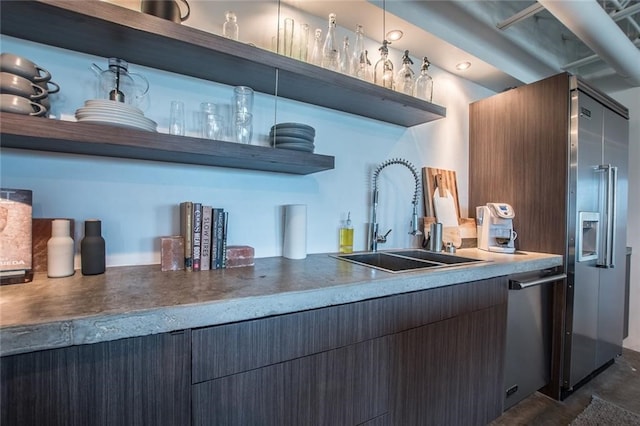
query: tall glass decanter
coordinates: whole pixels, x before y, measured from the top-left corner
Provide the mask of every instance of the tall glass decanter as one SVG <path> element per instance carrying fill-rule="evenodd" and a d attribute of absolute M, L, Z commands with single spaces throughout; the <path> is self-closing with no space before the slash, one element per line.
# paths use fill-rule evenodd
<path fill-rule="evenodd" d="M 396 82 L 396 91 L 404 93 L 408 95 L 413 95 L 414 93 L 415 74 L 409 65 L 413 65 L 413 61 L 409 58 L 409 50 L 405 50 L 402 58 L 403 64 L 397 75 Z"/>
<path fill-rule="evenodd" d="M 380 54 L 380 59 L 376 63 L 374 69 L 374 83 L 386 88 L 393 89 L 394 87 L 394 69 L 393 64 L 388 57 L 388 45 L 391 43 L 386 40 L 383 40 L 383 45 L 379 48 Z"/>
<path fill-rule="evenodd" d="M 339 54 L 336 41 L 336 14 L 332 12 L 329 16 L 328 28 L 322 51 L 322 67 L 328 69 L 335 71 L 339 71 Z"/>
<path fill-rule="evenodd" d="M 315 30 L 314 37 L 314 42 L 313 47 L 309 61 L 313 65 L 321 66 L 322 62 L 322 30 L 318 28 Z"/>
<path fill-rule="evenodd" d="M 432 77 L 428 74 L 428 70 L 430 63 L 426 57 L 424 56 L 420 74 L 416 80 L 415 85 L 415 96 L 432 103 L 433 87 L 433 81 Z"/>
<path fill-rule="evenodd" d="M 342 48 L 340 52 L 339 59 L 339 68 L 340 72 L 351 76 L 351 58 L 352 60 L 351 50 L 349 44 L 349 38 L 345 35 L 343 42 Z"/>
<path fill-rule="evenodd" d="M 363 26 L 358 24 L 356 27 L 355 33 L 356 35 L 354 47 L 351 60 L 351 71 L 353 76 L 361 79 L 365 80 L 366 70 L 366 56 L 364 44 L 364 33 Z"/>

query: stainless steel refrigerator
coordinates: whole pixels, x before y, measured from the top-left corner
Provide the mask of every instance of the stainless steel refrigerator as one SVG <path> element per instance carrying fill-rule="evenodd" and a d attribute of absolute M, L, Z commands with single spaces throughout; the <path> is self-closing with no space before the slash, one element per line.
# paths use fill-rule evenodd
<path fill-rule="evenodd" d="M 628 156 L 629 130 L 627 109 L 572 77 L 571 84 L 569 199 L 567 261 L 568 286 L 565 321 L 566 325 L 565 354 L 563 372 L 564 387 L 570 389 L 621 353 L 624 324 L 627 204 L 628 189 Z"/>
<path fill-rule="evenodd" d="M 548 324 L 548 340 L 541 345 L 533 332 L 519 337 L 530 346 L 506 344 L 508 348 L 518 346 L 521 353 L 506 353 L 512 368 L 550 379 L 540 389 L 553 398 L 562 398 L 580 382 L 621 353 L 623 329 L 627 205 L 628 133 L 628 109 L 566 72 L 534 83 L 503 92 L 470 105 L 469 192 L 469 210 L 489 202 L 503 202 L 511 204 L 515 211 L 514 228 L 518 234 L 516 256 L 527 250 L 563 255 L 564 263 L 561 273 L 566 273 L 567 278 L 551 284 L 549 300 L 535 301 L 542 309 L 514 309 L 508 320 L 524 323 Z M 547 371 L 534 371 L 529 360 L 535 352 L 541 361 L 537 364 Z"/>

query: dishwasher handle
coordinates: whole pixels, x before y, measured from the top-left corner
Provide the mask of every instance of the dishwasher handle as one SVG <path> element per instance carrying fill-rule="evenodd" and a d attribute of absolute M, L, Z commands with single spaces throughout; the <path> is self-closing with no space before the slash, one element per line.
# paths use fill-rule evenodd
<path fill-rule="evenodd" d="M 511 279 L 509 282 L 509 290 L 520 290 L 536 286 L 553 282 L 565 279 L 568 276 L 564 273 L 559 274 L 541 277 L 537 277 L 529 280 L 523 280 Z"/>

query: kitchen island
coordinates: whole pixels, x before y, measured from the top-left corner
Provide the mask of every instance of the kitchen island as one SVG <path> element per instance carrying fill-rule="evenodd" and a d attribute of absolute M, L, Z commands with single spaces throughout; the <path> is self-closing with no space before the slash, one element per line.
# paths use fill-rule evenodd
<path fill-rule="evenodd" d="M 563 264 L 560 256 L 533 253 L 495 254 L 467 248 L 457 254 L 488 261 L 470 265 L 394 274 L 338 260 L 324 254 L 310 255 L 304 261 L 279 258 L 257 259 L 255 267 L 199 272 L 161 272 L 158 265 L 110 268 L 104 275 L 51 279 L 37 274 L 32 282 L 0 289 L 0 345 L 2 352 L 2 422 L 52 424 L 244 424 L 286 424 L 484 424 L 501 414 L 508 275 L 551 268 Z M 54 395 L 56 403 L 38 404 Z"/>

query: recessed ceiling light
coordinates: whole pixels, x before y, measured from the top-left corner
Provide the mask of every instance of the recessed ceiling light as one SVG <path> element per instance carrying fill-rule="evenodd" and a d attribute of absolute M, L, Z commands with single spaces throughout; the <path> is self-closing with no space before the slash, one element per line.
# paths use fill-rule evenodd
<path fill-rule="evenodd" d="M 390 41 L 396 41 L 402 38 L 403 35 L 403 31 L 399 30 L 390 30 L 386 35 L 386 39 Z"/>
<path fill-rule="evenodd" d="M 464 62 L 459 63 L 456 65 L 456 69 L 460 71 L 463 71 L 471 67 L 471 63 L 467 61 Z"/>

